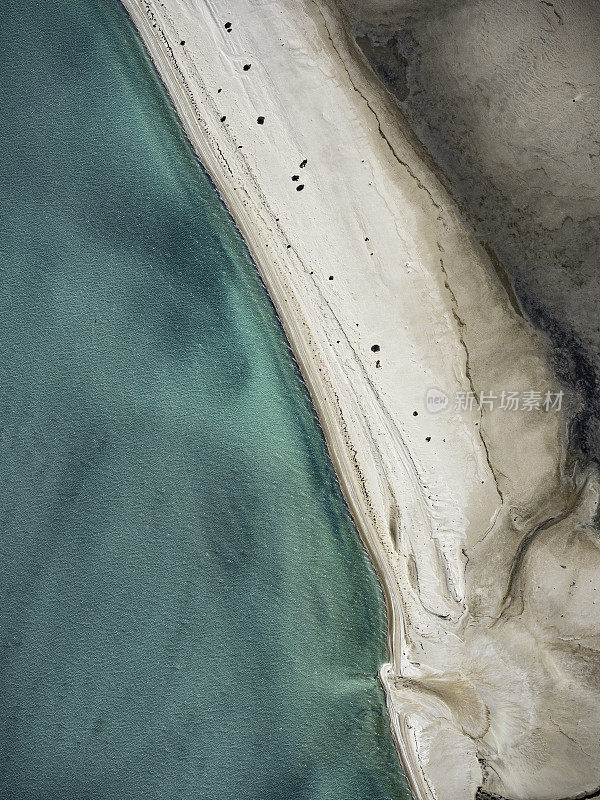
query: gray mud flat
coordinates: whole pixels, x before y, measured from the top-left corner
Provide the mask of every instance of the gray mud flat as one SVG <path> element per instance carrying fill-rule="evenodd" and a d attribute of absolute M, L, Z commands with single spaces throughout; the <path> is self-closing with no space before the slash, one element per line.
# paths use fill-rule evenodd
<path fill-rule="evenodd" d="M 600 458 L 600 398 L 597 391 L 600 363 L 600 6 L 584 0 L 526 2 L 522 0 L 458 2 L 344 2 L 339 3 L 360 56 L 384 83 L 405 121 L 419 140 L 443 183 L 458 203 L 516 309 L 545 336 L 548 365 L 572 398 L 563 453 L 556 456 L 563 473 L 589 469 Z M 599 756 L 600 642 L 595 593 L 600 586 L 597 518 L 594 511 L 576 535 L 571 524 L 583 505 L 580 495 L 535 525 L 525 525 L 514 555 L 501 615 L 482 625 L 480 635 L 497 643 L 522 628 L 506 652 L 520 640 L 506 667 L 506 681 L 513 685 L 513 708 L 502 708 L 504 734 L 486 732 L 477 745 L 485 789 L 479 789 L 478 798 L 503 797 L 522 800 L 596 796 L 600 782 Z M 526 648 L 555 672 L 544 687 L 520 659 Z M 536 710 L 526 721 L 524 709 L 533 704 Z M 547 734 L 553 725 L 557 738 Z"/>

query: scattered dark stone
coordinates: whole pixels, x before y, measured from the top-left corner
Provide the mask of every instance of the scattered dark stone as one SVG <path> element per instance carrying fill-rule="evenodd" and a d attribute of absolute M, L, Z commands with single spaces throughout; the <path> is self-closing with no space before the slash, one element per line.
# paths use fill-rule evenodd
<path fill-rule="evenodd" d="M 330 281 L 334 280 L 333 279 L 333 275 L 330 275 L 329 278 Z"/>
<path fill-rule="evenodd" d="M 304 168 L 307 164 L 307 159 L 305 159 L 299 164 L 300 168 Z"/>
<path fill-rule="evenodd" d="M 184 46 L 185 44 L 185 40 L 181 40 L 180 43 L 181 46 Z"/>
<path fill-rule="evenodd" d="M 226 116 L 222 116 L 220 120 L 221 122 L 225 122 L 226 118 Z"/>
<path fill-rule="evenodd" d="M 291 180 L 294 181 L 298 181 L 300 176 L 298 175 L 293 175 L 292 177 L 291 175 Z"/>
<path fill-rule="evenodd" d="M 296 187 L 296 191 L 302 191 L 304 187 L 304 184 L 301 184 Z"/>
<path fill-rule="evenodd" d="M 265 118 L 264 116 L 259 116 L 257 119 L 257 123 L 261 125 L 264 124 Z"/>
<path fill-rule="evenodd" d="M 414 411 L 413 413 L 413 417 L 414 415 L 415 417 L 418 416 L 418 412 L 416 411 Z"/>
<path fill-rule="evenodd" d="M 289 244 L 286 245 L 287 249 L 290 249 L 291 247 L 291 245 Z"/>
<path fill-rule="evenodd" d="M 380 350 L 380 346 L 377 344 L 375 344 L 371 346 L 371 351 L 374 352 L 379 352 Z"/>
<path fill-rule="evenodd" d="M 427 436 L 426 439 L 427 442 L 430 442 L 431 440 L 431 436 Z"/>
<path fill-rule="evenodd" d="M 225 29 L 228 31 L 230 31 L 232 26 L 232 23 L 230 22 L 226 22 L 224 25 Z"/>
<path fill-rule="evenodd" d="M 222 89 L 220 87 L 217 91 L 217 93 L 221 93 Z"/>
<path fill-rule="evenodd" d="M 375 365 L 377 369 L 381 367 L 381 361 L 379 360 L 377 360 Z"/>
<path fill-rule="evenodd" d="M 246 64 L 243 66 L 243 70 L 246 71 L 250 70 L 251 66 L 251 64 Z"/>

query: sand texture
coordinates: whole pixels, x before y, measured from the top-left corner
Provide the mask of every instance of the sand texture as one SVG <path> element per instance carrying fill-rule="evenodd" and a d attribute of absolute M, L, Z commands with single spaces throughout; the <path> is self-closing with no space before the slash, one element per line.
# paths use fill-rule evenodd
<path fill-rule="evenodd" d="M 599 602 L 596 591 L 600 554 L 594 527 L 599 484 L 594 469 L 566 454 L 565 433 L 571 409 L 567 394 L 560 409 L 500 409 L 501 392 L 546 394 L 560 390 L 548 363 L 547 341 L 523 317 L 509 287 L 499 279 L 488 255 L 397 111 L 394 101 L 362 61 L 335 8 L 325 2 L 240 0 L 233 5 L 209 0 L 124 0 L 164 81 L 188 135 L 242 231 L 274 303 L 312 395 L 347 502 L 380 577 L 388 605 L 390 662 L 381 669 L 396 744 L 414 795 L 421 800 L 467 800 L 483 790 L 514 800 L 556 799 L 594 791 L 600 786 Z M 449 398 L 445 408 L 434 414 L 426 402 L 427 395 Z"/>

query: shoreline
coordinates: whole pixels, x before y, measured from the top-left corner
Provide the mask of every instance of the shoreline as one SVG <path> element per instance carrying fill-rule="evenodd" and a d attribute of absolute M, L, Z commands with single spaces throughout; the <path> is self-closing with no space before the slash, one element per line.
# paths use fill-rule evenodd
<path fill-rule="evenodd" d="M 277 281 L 277 274 L 261 266 L 260 247 L 254 246 L 252 221 L 247 220 L 244 207 L 221 178 L 222 166 L 215 158 L 209 137 L 202 128 L 197 117 L 188 116 L 184 110 L 194 111 L 193 98 L 185 90 L 185 83 L 177 69 L 174 54 L 167 62 L 160 48 L 160 41 L 168 47 L 168 42 L 161 28 L 152 28 L 148 16 L 140 12 L 139 4 L 134 0 L 121 0 L 144 45 L 162 81 L 192 148 L 213 182 L 250 252 L 259 275 L 272 302 L 308 391 L 320 424 L 334 471 L 364 547 L 373 565 L 384 600 L 386 613 L 388 659 L 392 660 L 394 651 L 393 640 L 402 634 L 394 631 L 394 602 L 389 588 L 390 580 L 385 578 L 387 567 L 373 543 L 374 533 L 367 535 L 373 523 L 363 511 L 363 499 L 356 496 L 357 484 L 364 483 L 358 469 L 356 474 L 348 473 L 346 454 L 339 436 L 339 423 L 345 429 L 345 423 L 338 408 L 339 419 L 332 422 L 334 416 L 335 392 L 328 396 L 323 391 L 324 385 L 318 376 L 319 367 L 314 363 L 315 357 L 304 337 L 302 327 L 295 324 L 285 288 Z M 383 664 L 379 669 L 378 678 L 385 695 L 392 737 L 408 784 L 414 797 L 434 800 L 428 788 L 411 767 L 410 758 L 404 751 L 400 729 L 395 722 L 390 703 L 389 689 L 386 674 L 391 665 Z M 168 80 L 169 71 L 173 80 Z"/>
<path fill-rule="evenodd" d="M 485 561 L 504 538 L 512 504 L 525 508 L 529 525 L 549 517 L 573 488 L 556 467 L 564 422 L 561 416 L 503 421 L 477 413 L 426 416 L 425 390 L 440 386 L 448 396 L 460 391 L 500 390 L 506 380 L 519 389 L 553 387 L 544 361 L 542 342 L 515 312 L 486 255 L 474 241 L 447 192 L 400 129 L 385 95 L 344 49 L 344 28 L 329 5 L 281 3 L 283 22 L 273 10 L 248 6 L 241 24 L 240 5 L 230 34 L 212 4 L 196 0 L 202 24 L 177 0 L 162 4 L 140 0 L 122 0 L 165 86 L 189 140 L 241 232 L 272 301 L 311 396 L 342 491 L 378 577 L 386 601 L 389 663 L 380 668 L 394 741 L 409 785 L 417 800 L 468 800 L 483 783 L 492 791 L 502 786 L 487 774 L 477 742 L 489 734 L 493 701 L 501 705 L 513 690 L 493 687 L 500 700 L 482 702 L 471 678 L 473 649 L 498 646 L 484 630 L 472 644 L 468 608 L 482 590 L 488 593 L 482 618 L 504 613 L 505 599 L 494 585 L 496 577 L 511 574 L 518 546 L 508 545 L 504 559 L 493 557 L 490 576 Z M 262 86 L 247 87 L 231 65 L 248 61 L 248 75 L 291 44 L 276 64 L 291 75 L 276 78 L 267 65 Z M 299 133 L 295 104 L 286 102 L 286 79 L 307 103 L 308 133 Z M 539 474 L 519 497 L 519 487 L 528 471 L 523 452 L 536 453 Z M 300 196 L 290 183 L 275 184 L 284 161 L 306 185 Z M 333 131 L 340 140 L 347 129 L 349 138 L 325 161 Z M 271 131 L 274 119 L 280 126 L 266 144 L 251 135 Z M 316 88 L 309 78 L 332 97 L 307 99 Z M 369 192 L 372 212 L 353 201 Z M 506 355 L 501 338 L 510 336 L 515 352 Z M 273 41 L 260 51 L 263 26 Z M 314 191 L 316 161 L 323 184 Z M 238 40 L 238 26 L 249 36 L 249 43 Z M 232 111 L 223 109 L 221 87 Z M 336 187 L 353 178 L 355 188 Z M 464 704 L 473 709 L 465 723 Z M 496 680 L 485 675 L 485 690 Z M 515 439 L 503 452 L 505 437 Z"/>
<path fill-rule="evenodd" d="M 318 374 L 320 368 L 317 354 L 310 346 L 310 338 L 297 323 L 288 290 L 275 270 L 268 269 L 268 258 L 259 259 L 264 249 L 256 238 L 252 222 L 248 217 L 244 202 L 230 192 L 230 188 L 221 175 L 222 165 L 215 157 L 209 134 L 202 129 L 197 118 L 193 119 L 185 112 L 193 109 L 193 101 L 189 93 L 185 92 L 174 56 L 167 63 L 161 50 L 155 47 L 161 40 L 165 46 L 169 43 L 160 27 L 151 30 L 146 15 L 140 14 L 139 4 L 134 0 L 121 0 L 144 44 L 170 98 L 190 145 L 213 183 L 249 250 L 260 278 L 274 307 L 314 406 L 343 495 L 368 554 L 375 567 L 387 609 L 391 602 L 388 585 L 382 577 L 386 570 L 385 564 L 378 565 L 379 554 L 363 531 L 373 525 L 363 510 L 363 498 L 358 499 L 353 489 L 362 481 L 359 470 L 348 480 L 346 450 L 341 450 L 337 426 L 346 424 L 337 406 L 335 393 Z M 392 636 L 388 611 L 388 641 Z M 166 80 L 169 70 L 175 81 Z M 295 311 L 302 317 L 299 305 Z"/>

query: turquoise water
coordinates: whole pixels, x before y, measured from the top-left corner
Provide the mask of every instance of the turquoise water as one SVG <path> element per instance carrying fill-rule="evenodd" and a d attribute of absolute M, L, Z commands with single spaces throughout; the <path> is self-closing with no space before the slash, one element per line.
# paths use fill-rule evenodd
<path fill-rule="evenodd" d="M 375 672 L 384 658 L 384 611 L 378 587 L 338 492 L 317 424 L 273 311 L 235 228 L 183 137 L 150 64 L 116 0 L 10 0 L 3 5 L 0 141 L 3 156 L 0 225 L 0 439 L 0 797 L 12 800 L 388 800 L 406 797 Z"/>

